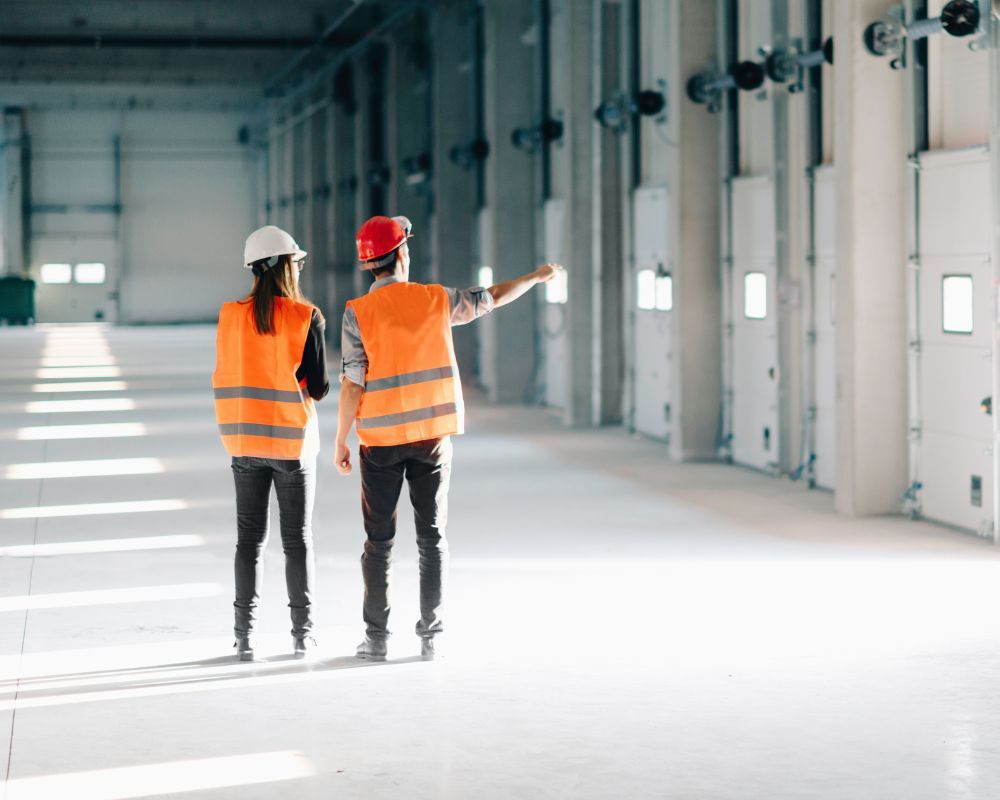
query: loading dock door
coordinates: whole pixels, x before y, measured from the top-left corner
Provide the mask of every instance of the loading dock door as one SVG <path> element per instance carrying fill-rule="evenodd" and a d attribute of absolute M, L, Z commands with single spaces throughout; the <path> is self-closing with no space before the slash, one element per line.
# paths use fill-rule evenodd
<path fill-rule="evenodd" d="M 777 470 L 779 457 L 778 424 L 778 368 L 774 199 L 774 185 L 771 176 L 732 179 L 732 311 L 731 330 L 733 339 L 731 451 L 734 462 L 764 470 Z"/>
<path fill-rule="evenodd" d="M 564 273 L 555 280 L 545 285 L 543 309 L 545 404 L 551 408 L 565 409 L 568 399 L 568 368 L 569 352 L 567 330 L 568 273 Z M 544 261 L 554 263 L 564 263 L 564 245 L 565 201 L 559 197 L 545 201 L 543 208 Z"/>
<path fill-rule="evenodd" d="M 815 259 L 813 273 L 813 373 L 814 389 L 813 430 L 814 478 L 817 486 L 833 490 L 835 486 L 836 460 L 836 412 L 834 324 L 835 254 L 834 178 L 832 166 L 815 169 L 813 197 Z"/>
<path fill-rule="evenodd" d="M 635 260 L 633 277 L 631 315 L 633 320 L 634 364 L 633 416 L 635 430 L 645 435 L 668 441 L 671 429 L 672 373 L 672 341 L 671 322 L 673 303 L 673 278 L 669 257 L 669 191 L 664 185 L 637 188 L 633 195 L 633 249 Z"/>
<path fill-rule="evenodd" d="M 931 152 L 921 155 L 919 179 L 919 267 L 914 287 L 919 339 L 912 347 L 911 358 L 916 370 L 917 419 L 910 421 L 915 444 L 921 511 L 924 517 L 989 535 L 992 530 L 992 424 L 982 405 L 992 395 L 991 294 L 990 239 L 992 211 L 989 156 L 982 147 L 968 150 Z"/>

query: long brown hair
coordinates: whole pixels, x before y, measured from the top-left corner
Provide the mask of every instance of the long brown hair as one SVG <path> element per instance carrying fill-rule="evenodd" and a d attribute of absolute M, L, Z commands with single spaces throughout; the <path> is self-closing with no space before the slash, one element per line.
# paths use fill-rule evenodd
<path fill-rule="evenodd" d="M 259 334 L 274 334 L 274 302 L 276 297 L 284 297 L 300 302 L 308 302 L 300 290 L 296 273 L 299 267 L 294 263 L 292 255 L 279 255 L 279 262 L 274 266 L 266 269 L 266 262 L 258 262 L 254 264 L 255 277 L 250 293 L 242 302 L 253 302 L 255 326 Z M 258 274 L 260 269 L 265 270 Z"/>

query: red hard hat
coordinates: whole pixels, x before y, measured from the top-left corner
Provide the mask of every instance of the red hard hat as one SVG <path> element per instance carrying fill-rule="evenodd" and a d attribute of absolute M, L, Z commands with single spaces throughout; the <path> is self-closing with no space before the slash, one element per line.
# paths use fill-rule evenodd
<path fill-rule="evenodd" d="M 357 232 L 356 239 L 359 261 L 364 262 L 371 262 L 379 260 L 399 247 L 411 236 L 400 220 L 409 221 L 404 218 L 391 218 L 384 216 L 374 216 L 366 221 Z"/>

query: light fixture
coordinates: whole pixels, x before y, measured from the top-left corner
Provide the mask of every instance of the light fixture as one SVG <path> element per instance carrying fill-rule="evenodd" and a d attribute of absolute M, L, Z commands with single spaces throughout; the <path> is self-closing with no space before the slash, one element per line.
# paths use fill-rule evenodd
<path fill-rule="evenodd" d="M 515 148 L 529 154 L 535 153 L 540 146 L 558 141 L 562 138 L 564 131 L 564 126 L 561 120 L 554 118 L 549 118 L 534 126 L 517 128 L 511 133 L 511 142 Z"/>
<path fill-rule="evenodd" d="M 667 121 L 664 113 L 666 106 L 666 98 L 662 91 L 647 89 L 639 92 L 631 98 L 621 94 L 616 100 L 605 102 L 595 110 L 594 117 L 601 126 L 617 133 L 624 133 L 628 128 L 630 118 L 645 116 L 658 117 L 663 121 Z"/>
<path fill-rule="evenodd" d="M 709 112 L 713 113 L 721 109 L 721 97 L 724 92 L 735 89 L 745 91 L 755 91 L 763 85 L 765 77 L 765 70 L 761 64 L 751 61 L 744 61 L 732 65 L 726 73 L 719 75 L 711 71 L 705 71 L 692 76 L 688 81 L 686 88 L 688 98 L 693 102 L 706 105 Z"/>
<path fill-rule="evenodd" d="M 468 170 L 488 157 L 490 150 L 489 142 L 485 139 L 480 137 L 463 145 L 454 145 L 449 152 L 449 161 L 464 170 Z"/>
<path fill-rule="evenodd" d="M 905 65 L 904 40 L 915 41 L 942 33 L 958 38 L 970 36 L 978 30 L 981 17 L 979 5 L 971 0 L 950 0 L 943 7 L 940 16 L 906 22 L 902 6 L 891 8 L 888 18 L 870 23 L 863 32 L 863 44 L 870 54 L 878 57 L 891 56 L 890 66 L 894 69 L 902 69 Z"/>
<path fill-rule="evenodd" d="M 785 83 L 795 78 L 795 82 L 789 87 L 789 92 L 794 93 L 800 91 L 802 87 L 802 70 L 818 67 L 824 63 L 833 65 L 833 38 L 829 37 L 820 48 L 811 51 L 799 52 L 789 49 L 779 49 L 767 53 L 764 64 L 765 71 L 769 79 L 777 83 Z"/>

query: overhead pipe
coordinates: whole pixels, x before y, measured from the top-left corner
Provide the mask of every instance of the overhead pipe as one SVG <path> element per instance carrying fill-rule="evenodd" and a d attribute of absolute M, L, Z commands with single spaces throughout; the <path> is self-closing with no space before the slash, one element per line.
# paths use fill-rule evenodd
<path fill-rule="evenodd" d="M 892 17 L 870 23 L 863 32 L 863 44 L 870 54 L 878 57 L 893 56 L 891 63 L 892 69 L 899 69 L 905 66 L 903 52 L 903 40 L 918 41 L 944 32 L 953 37 L 962 38 L 972 35 L 979 29 L 981 15 L 978 3 L 968 0 L 949 0 L 938 17 L 912 21 L 908 23 L 904 20 L 902 6 L 892 10 Z"/>
<path fill-rule="evenodd" d="M 301 94 L 316 86 L 319 82 L 329 78 L 347 61 L 368 45 L 370 40 L 383 34 L 390 30 L 405 18 L 427 5 L 428 0 L 412 0 L 412 2 L 401 4 L 396 10 L 377 25 L 368 31 L 357 41 L 348 47 L 340 51 L 338 55 L 300 83 L 281 95 L 282 99 L 288 100 Z"/>
<path fill-rule="evenodd" d="M 265 87 L 265 95 L 273 96 L 288 76 L 292 74 L 315 53 L 318 48 L 322 47 L 345 22 L 364 4 L 365 0 L 351 0 L 348 8 L 328 25 L 311 47 L 301 53 L 288 64 L 275 76 L 271 79 Z"/>

